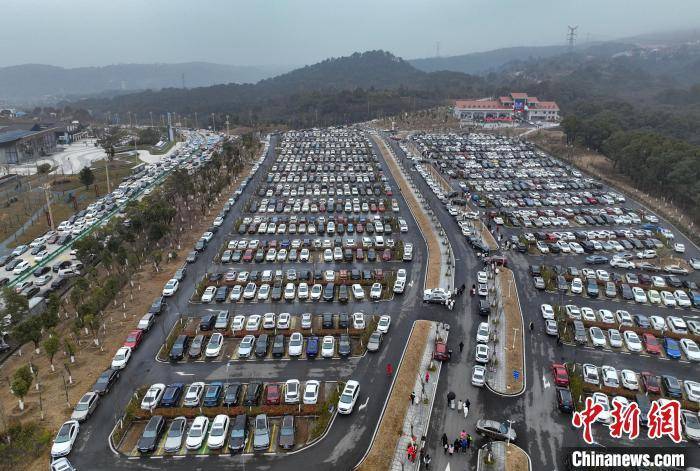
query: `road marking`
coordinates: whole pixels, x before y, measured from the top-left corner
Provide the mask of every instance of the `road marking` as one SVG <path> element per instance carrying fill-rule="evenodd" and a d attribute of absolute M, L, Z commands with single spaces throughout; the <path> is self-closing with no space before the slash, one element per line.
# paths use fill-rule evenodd
<path fill-rule="evenodd" d="M 542 376 L 543 384 L 544 389 L 548 389 L 546 388 L 550 387 L 550 384 L 545 375 Z"/>
<path fill-rule="evenodd" d="M 369 397 L 368 395 L 365 402 L 359 406 L 358 410 L 363 410 L 368 405 Z"/>

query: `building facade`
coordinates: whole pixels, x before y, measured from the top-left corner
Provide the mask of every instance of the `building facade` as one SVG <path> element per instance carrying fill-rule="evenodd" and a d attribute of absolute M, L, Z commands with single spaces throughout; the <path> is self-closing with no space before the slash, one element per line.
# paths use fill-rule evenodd
<path fill-rule="evenodd" d="M 55 152 L 57 140 L 56 133 L 57 128 L 53 127 L 43 127 L 37 124 L 26 129 L 9 129 L 0 127 L 0 164 L 21 164 L 32 161 Z"/>
<path fill-rule="evenodd" d="M 524 93 L 511 93 L 507 96 L 502 96 L 497 99 L 455 100 L 454 111 L 454 116 L 464 122 L 475 123 L 511 123 L 517 121 L 536 121 L 557 122 L 559 118 L 559 108 L 555 101 L 541 101 L 536 97 L 531 97 Z"/>

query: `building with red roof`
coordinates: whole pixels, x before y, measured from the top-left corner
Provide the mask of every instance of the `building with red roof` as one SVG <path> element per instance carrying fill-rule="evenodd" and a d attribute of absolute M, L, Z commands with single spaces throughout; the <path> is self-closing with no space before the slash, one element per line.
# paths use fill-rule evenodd
<path fill-rule="evenodd" d="M 463 122 L 511 122 L 519 120 L 530 121 L 544 121 L 555 122 L 559 120 L 559 108 L 555 101 L 541 101 L 536 97 L 531 97 L 526 93 L 514 92 L 506 96 L 502 96 L 495 99 L 455 100 L 454 115 Z"/>

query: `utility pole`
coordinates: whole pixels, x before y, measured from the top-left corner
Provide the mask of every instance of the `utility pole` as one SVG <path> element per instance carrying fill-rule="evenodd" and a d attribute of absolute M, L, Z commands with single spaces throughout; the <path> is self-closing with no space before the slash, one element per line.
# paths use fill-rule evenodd
<path fill-rule="evenodd" d="M 106 155 L 105 158 L 106 182 L 107 180 L 107 192 L 111 194 L 111 185 L 110 180 L 108 162 L 109 164 L 109 155 Z"/>
<path fill-rule="evenodd" d="M 212 128 L 214 132 L 216 132 L 215 121 L 215 114 L 213 113 L 211 113 L 212 121 Z"/>
<path fill-rule="evenodd" d="M 150 113 L 149 111 L 151 123 L 151 127 L 154 127 L 153 116 L 153 112 L 151 111 Z"/>
<path fill-rule="evenodd" d="M 51 203 L 49 194 L 49 190 L 50 188 L 48 183 L 45 183 L 42 188 L 44 189 L 45 196 L 49 215 L 49 219 L 51 230 L 53 231 L 55 230 L 54 219 L 52 214 Z"/>
<path fill-rule="evenodd" d="M 195 129 L 199 129 L 198 128 L 197 114 L 196 110 L 194 114 L 195 118 Z"/>
<path fill-rule="evenodd" d="M 230 134 L 229 129 L 229 115 L 226 115 L 226 131 L 227 137 Z"/>

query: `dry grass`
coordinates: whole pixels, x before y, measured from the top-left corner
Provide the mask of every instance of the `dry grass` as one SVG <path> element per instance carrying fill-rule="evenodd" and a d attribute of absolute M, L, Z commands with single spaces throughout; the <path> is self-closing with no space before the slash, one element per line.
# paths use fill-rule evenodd
<path fill-rule="evenodd" d="M 504 312 L 506 338 L 502 339 L 506 353 L 506 363 L 507 381 L 506 386 L 508 393 L 513 394 L 521 392 L 525 386 L 524 379 L 524 353 L 523 336 L 524 328 L 523 321 L 516 291 L 516 286 L 514 277 L 512 271 L 506 268 L 501 268 L 498 275 L 501 288 L 501 299 L 503 304 Z M 517 370 L 520 374 L 517 381 L 512 374 L 513 370 Z M 512 287 L 509 294 L 509 285 L 512 279 Z"/>
<path fill-rule="evenodd" d="M 393 176 L 397 183 L 406 202 L 410 208 L 427 242 L 428 254 L 425 288 L 430 289 L 439 287 L 442 268 L 441 265 L 440 244 L 433 227 L 427 215 L 411 190 L 396 162 L 382 140 L 380 139 L 375 139 Z"/>
<path fill-rule="evenodd" d="M 511 443 L 506 447 L 506 454 L 505 471 L 530 471 L 528 458 L 525 452 L 521 448 Z"/>
<path fill-rule="evenodd" d="M 117 306 L 111 305 L 103 315 L 105 329 L 100 334 L 102 351 L 91 343 L 91 335 L 82 334 L 77 345 L 76 363 L 69 365 L 74 384 L 68 386 L 68 400 L 72 407 L 92 385 L 100 373 L 110 365 L 113 354 L 122 344 L 127 333 L 135 328 L 140 318 L 154 299 L 159 296 L 163 286 L 184 260 L 191 247 L 210 224 L 212 216 L 220 211 L 227 198 L 220 198 L 220 204 L 209 211 L 208 215 L 193 221 L 192 229 L 182 233 L 180 242 L 182 249 L 178 251 L 175 246 L 167 251 L 176 251 L 178 255 L 173 261 L 161 263 L 160 270 L 157 274 L 151 265 L 144 265 L 143 269 L 132 277 L 134 288 L 127 286 L 115 297 L 125 303 Z M 25 400 L 26 411 L 19 413 L 17 398 L 10 393 L 8 388 L 0 388 L 0 400 L 8 417 L 22 421 L 36 421 L 53 432 L 66 420 L 73 410 L 66 405 L 66 394 L 61 373 L 65 371 L 62 365 L 68 361 L 63 352 L 59 352 L 54 359 L 57 372 L 51 372 L 49 362 L 43 351 L 37 356 L 31 343 L 21 348 L 23 356 L 13 355 L 0 366 L 0 378 L 7 382 L 6 378 L 11 376 L 17 368 L 30 361 L 38 367 L 44 413 L 44 420 L 40 419 L 39 396 L 33 385 Z M 63 321 L 56 329 L 61 338 L 69 337 L 72 319 L 66 320 L 62 313 Z M 45 469 L 47 464 L 45 458 L 32 462 L 29 469 Z M 226 195 L 233 191 L 242 177 L 238 176 L 222 194 Z M 162 329 L 157 325 L 148 335 L 163 337 Z M 246 176 L 249 170 L 248 165 L 239 175 Z M 136 383 L 130 385 L 135 389 L 141 385 Z M 70 307 L 69 312 L 74 316 L 74 311 Z"/>
<path fill-rule="evenodd" d="M 415 386 L 416 376 L 421 372 L 417 369 L 426 348 L 431 322 L 419 319 L 415 324 L 408 342 L 405 354 L 398 370 L 394 385 L 377 433 L 369 453 L 364 461 L 358 469 L 362 471 L 383 471 L 389 469 L 393 458 L 397 443 L 403 432 L 403 425 L 409 405 L 409 397 Z"/>

